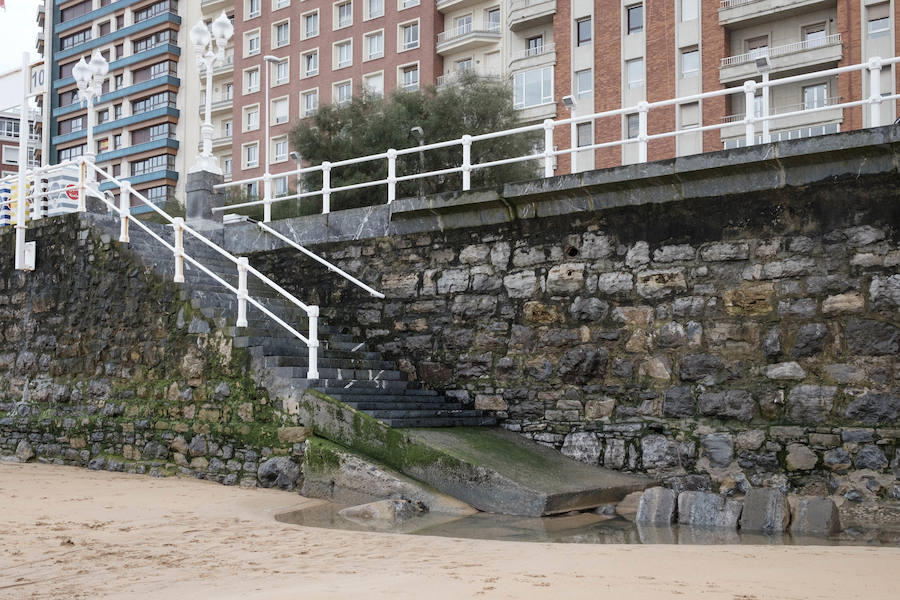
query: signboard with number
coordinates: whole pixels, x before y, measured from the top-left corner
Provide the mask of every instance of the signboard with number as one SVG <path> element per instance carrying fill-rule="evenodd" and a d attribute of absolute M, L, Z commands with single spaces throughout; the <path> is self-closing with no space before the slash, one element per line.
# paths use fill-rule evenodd
<path fill-rule="evenodd" d="M 29 87 L 29 95 L 44 94 L 47 90 L 47 81 L 45 63 L 41 61 L 30 66 Z"/>

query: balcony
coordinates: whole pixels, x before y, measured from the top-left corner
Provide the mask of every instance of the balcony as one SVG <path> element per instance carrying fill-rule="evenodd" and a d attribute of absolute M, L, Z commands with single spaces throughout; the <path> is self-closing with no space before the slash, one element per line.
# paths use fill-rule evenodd
<path fill-rule="evenodd" d="M 454 28 L 438 34 L 436 52 L 442 55 L 498 44 L 501 38 L 500 25 L 495 23 L 479 25 L 470 24 L 467 26 Z"/>
<path fill-rule="evenodd" d="M 234 64 L 234 53 L 232 49 L 231 53 L 225 56 L 225 60 L 223 64 L 218 64 L 214 67 L 213 72 L 214 76 L 233 72 Z"/>
<path fill-rule="evenodd" d="M 454 10 L 466 8 L 480 4 L 484 2 L 484 0 L 437 0 L 436 5 L 437 10 L 443 12 L 447 12 Z"/>
<path fill-rule="evenodd" d="M 836 0 L 720 0 L 719 13 L 719 26 L 747 26 L 783 18 L 794 14 L 836 5 Z"/>
<path fill-rule="evenodd" d="M 219 150 L 231 147 L 233 139 L 231 135 L 224 135 L 217 137 L 213 138 L 212 142 L 212 146 L 213 150 Z M 198 150 L 202 152 L 202 140 L 198 145 Z"/>
<path fill-rule="evenodd" d="M 212 114 L 224 111 L 232 111 L 234 101 L 233 96 L 224 98 L 216 99 L 214 98 L 211 106 Z M 205 102 L 201 102 L 199 106 L 199 114 L 202 116 L 205 110 Z"/>
<path fill-rule="evenodd" d="M 509 5 L 508 22 L 509 29 L 513 31 L 517 31 L 527 27 L 548 23 L 551 23 L 556 12 L 556 0 L 511 0 Z"/>
<path fill-rule="evenodd" d="M 478 70 L 464 71 L 454 71 L 437 77 L 436 84 L 438 88 L 457 82 L 465 73 L 472 72 L 474 76 L 479 79 L 490 80 L 500 80 L 501 76 L 496 73 L 485 73 Z"/>
<path fill-rule="evenodd" d="M 811 67 L 840 61 L 842 57 L 842 41 L 841 34 L 833 34 L 821 39 L 812 39 L 750 52 L 721 59 L 720 70 L 720 83 L 734 83 L 756 78 L 758 74 L 755 62 L 759 57 L 768 56 L 771 62 L 771 72 L 802 71 Z"/>
<path fill-rule="evenodd" d="M 555 45 L 553 42 L 532 48 L 527 48 L 521 51 L 511 53 L 509 61 L 509 71 L 514 71 L 528 69 L 548 65 L 555 65 L 556 59 Z"/>

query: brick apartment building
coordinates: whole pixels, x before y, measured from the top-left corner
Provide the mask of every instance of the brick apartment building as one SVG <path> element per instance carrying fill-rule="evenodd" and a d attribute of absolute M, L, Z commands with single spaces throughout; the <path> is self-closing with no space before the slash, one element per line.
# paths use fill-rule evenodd
<path fill-rule="evenodd" d="M 20 133 L 20 118 L 19 109 L 0 112 L 0 177 L 4 177 L 18 173 L 20 161 L 19 153 Z M 40 124 L 34 115 L 29 115 L 28 147 L 29 153 L 27 166 L 32 167 L 39 164 L 40 148 Z M 1 83 L 4 77 L 0 77 Z"/>
<path fill-rule="evenodd" d="M 720 89 L 741 86 L 748 79 L 762 80 L 754 59 L 769 56 L 772 79 L 864 62 L 874 56 L 893 57 L 898 44 L 896 1 L 872 0 L 642 0 L 559 0 L 554 18 L 554 34 L 557 59 L 555 84 L 557 101 L 570 93 L 576 100 L 575 115 L 580 115 Z M 743 145 L 744 99 L 741 95 L 651 111 L 648 122 L 648 134 L 727 122 L 737 123 L 724 129 L 650 141 L 647 159 L 653 160 Z M 770 114 L 786 113 L 801 107 L 819 107 L 869 96 L 868 74 L 853 73 L 776 88 L 770 98 Z M 819 135 L 892 122 L 897 113 L 894 101 L 882 107 L 881 123 L 871 124 L 867 108 L 836 109 L 777 121 L 770 130 L 773 140 Z M 578 146 L 637 136 L 638 118 L 636 114 L 597 121 L 595 128 L 585 125 L 576 132 Z M 637 148 L 636 143 L 625 147 L 578 152 L 575 171 L 637 161 Z M 882 69 L 882 94 L 898 89 L 894 68 Z M 570 129 L 558 128 L 555 141 L 558 148 L 570 148 Z M 559 159 L 559 172 L 569 172 L 571 163 L 567 155 Z M 761 96 L 752 110 L 761 115 Z"/>

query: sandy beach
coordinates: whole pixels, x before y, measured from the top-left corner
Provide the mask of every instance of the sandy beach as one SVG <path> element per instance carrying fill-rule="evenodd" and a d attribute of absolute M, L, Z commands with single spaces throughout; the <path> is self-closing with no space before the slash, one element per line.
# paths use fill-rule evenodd
<path fill-rule="evenodd" d="M 700 598 L 737 600 L 846 598 L 896 598 L 900 587 L 900 549 L 853 547 L 677 546 L 616 546 L 498 542 L 325 530 L 277 523 L 273 515 L 318 503 L 288 492 L 228 487 L 190 479 L 162 479 L 39 464 L 0 463 L 0 599 L 151 598 L 181 597 L 194 599 L 387 598 Z"/>

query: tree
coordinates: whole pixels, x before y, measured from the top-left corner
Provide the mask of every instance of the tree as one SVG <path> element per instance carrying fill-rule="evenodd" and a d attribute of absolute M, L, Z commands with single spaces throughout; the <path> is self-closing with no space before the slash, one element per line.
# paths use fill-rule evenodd
<path fill-rule="evenodd" d="M 465 134 L 474 135 L 519 127 L 509 87 L 497 81 L 482 79 L 467 73 L 455 84 L 436 89 L 431 87 L 415 92 L 398 91 L 388 99 L 366 94 L 353 98 L 348 104 L 322 106 L 314 117 L 303 120 L 295 126 L 290 135 L 291 145 L 308 164 L 317 165 L 325 161 L 335 162 L 385 152 L 388 148 L 401 149 L 418 146 L 418 141 L 409 131 L 414 127 L 422 127 L 426 144 L 460 138 Z M 541 138 L 540 131 L 472 143 L 472 164 L 529 154 Z M 533 177 L 536 171 L 534 160 L 472 171 L 472 188 L 484 187 Z M 387 158 L 333 169 L 330 184 L 334 187 L 384 179 L 387 175 Z M 384 203 L 386 196 L 386 185 L 358 190 L 338 192 L 332 196 L 332 207 L 338 209 Z M 462 146 L 425 151 L 424 170 L 431 171 L 462 166 Z M 424 193 L 461 189 L 461 173 L 424 178 Z M 421 169 L 419 152 L 414 152 L 397 158 L 397 176 L 416 174 Z M 398 183 L 397 197 L 414 196 L 419 192 L 419 180 Z M 304 186 L 319 189 L 322 177 L 315 173 Z"/>

